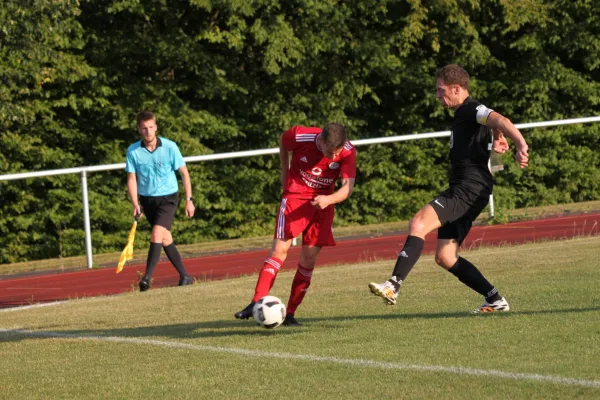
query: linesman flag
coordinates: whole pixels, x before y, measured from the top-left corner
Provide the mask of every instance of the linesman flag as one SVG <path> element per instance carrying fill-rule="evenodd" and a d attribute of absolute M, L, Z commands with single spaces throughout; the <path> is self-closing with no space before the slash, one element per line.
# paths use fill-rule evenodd
<path fill-rule="evenodd" d="M 136 215 L 128 237 L 127 243 L 124 249 L 121 254 L 118 265 L 116 271 L 117 274 L 121 272 L 126 262 L 133 259 L 133 249 L 136 230 L 138 222 L 142 214 L 141 213 Z"/>

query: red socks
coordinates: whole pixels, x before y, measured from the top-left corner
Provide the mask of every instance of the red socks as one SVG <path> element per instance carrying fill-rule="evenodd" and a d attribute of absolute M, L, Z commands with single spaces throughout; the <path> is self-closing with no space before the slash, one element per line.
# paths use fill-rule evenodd
<path fill-rule="evenodd" d="M 254 302 L 256 302 L 262 298 L 262 297 L 267 296 L 274 283 L 276 277 L 283 263 L 280 259 L 272 257 L 267 257 L 265 261 L 259 275 L 255 290 L 255 294 L 252 300 Z"/>
<path fill-rule="evenodd" d="M 296 310 L 303 300 L 310 285 L 313 271 L 305 268 L 298 264 L 298 268 L 295 275 L 292 283 L 290 297 L 288 301 L 287 310 L 287 314 L 291 314 L 294 315 Z"/>
<path fill-rule="evenodd" d="M 291 291 L 287 307 L 287 314 L 295 314 L 295 311 L 302 302 L 310 285 L 312 276 L 312 269 L 307 269 L 299 264 L 297 270 L 292 282 Z M 259 275 L 255 290 L 255 294 L 252 301 L 256 302 L 268 294 L 274 283 L 277 275 L 283 263 L 280 259 L 272 257 L 267 257 Z"/>

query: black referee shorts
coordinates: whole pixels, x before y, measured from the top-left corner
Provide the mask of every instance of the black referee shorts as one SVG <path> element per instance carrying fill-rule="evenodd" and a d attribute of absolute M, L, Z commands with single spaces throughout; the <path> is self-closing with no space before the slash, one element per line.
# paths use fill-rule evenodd
<path fill-rule="evenodd" d="M 453 187 L 441 193 L 433 200 L 429 204 L 433 207 L 443 225 L 438 230 L 438 239 L 456 239 L 460 246 L 468 234 L 475 220 L 487 205 L 489 201 L 489 194 L 480 195 L 476 195 L 471 192 L 466 191 L 459 187 Z"/>
<path fill-rule="evenodd" d="M 150 196 L 140 196 L 140 205 L 142 206 L 144 215 L 152 227 L 153 226 L 158 225 L 170 230 L 172 225 L 179 200 L 179 194 L 177 192 L 172 194 L 164 196 L 148 197 Z"/>

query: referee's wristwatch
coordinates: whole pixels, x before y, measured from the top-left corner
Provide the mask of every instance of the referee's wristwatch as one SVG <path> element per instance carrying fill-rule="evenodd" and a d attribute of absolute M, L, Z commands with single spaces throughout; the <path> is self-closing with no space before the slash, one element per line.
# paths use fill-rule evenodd
<path fill-rule="evenodd" d="M 193 201 L 193 197 L 185 197 L 185 200 L 188 201 Z"/>

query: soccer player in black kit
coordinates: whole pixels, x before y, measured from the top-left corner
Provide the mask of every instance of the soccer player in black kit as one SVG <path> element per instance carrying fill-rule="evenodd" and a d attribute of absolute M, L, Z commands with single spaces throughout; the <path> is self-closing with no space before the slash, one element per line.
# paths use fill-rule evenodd
<path fill-rule="evenodd" d="M 458 255 L 459 248 L 466 237 L 475 219 L 487 205 L 493 186 L 493 180 L 488 164 L 492 149 L 501 154 L 508 150 L 507 136 L 516 146 L 515 159 L 522 169 L 528 165 L 528 146 L 520 132 L 507 118 L 469 97 L 469 74 L 457 64 L 450 64 L 436 71 L 436 97 L 444 107 L 455 110 L 450 139 L 450 152 L 451 164 L 450 187 L 417 212 L 409 223 L 409 234 L 398 257 L 391 277 L 383 283 L 370 283 L 369 287 L 372 293 L 383 298 L 388 305 L 395 305 L 400 286 L 418 260 L 423 250 L 425 236 L 434 230 L 438 230 L 435 260 L 438 265 L 452 273 L 461 282 L 484 297 L 483 304 L 472 313 L 509 311 L 509 304 L 472 263 Z"/>

